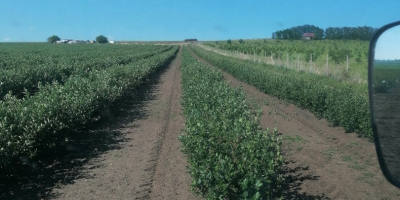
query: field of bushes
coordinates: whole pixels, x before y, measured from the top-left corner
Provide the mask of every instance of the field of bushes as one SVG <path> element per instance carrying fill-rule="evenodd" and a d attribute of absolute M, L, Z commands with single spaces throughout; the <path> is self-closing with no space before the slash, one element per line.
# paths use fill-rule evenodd
<path fill-rule="evenodd" d="M 266 39 L 262 40 L 236 40 L 205 42 L 203 44 L 232 54 L 238 57 L 242 56 L 247 57 L 251 60 L 259 60 L 266 61 L 270 64 L 278 65 L 288 68 L 310 72 L 315 74 L 331 76 L 338 80 L 361 84 L 366 84 L 367 78 L 368 46 L 370 41 L 352 40 L 277 40 Z"/>
<path fill-rule="evenodd" d="M 265 64 L 260 64 L 217 54 L 198 47 L 192 47 L 193 51 L 199 56 L 206 60 L 217 67 L 231 74 L 241 80 L 255 86 L 262 91 L 266 93 L 295 104 L 312 112 L 318 117 L 327 119 L 331 126 L 340 126 L 344 128 L 346 132 L 356 132 L 361 136 L 372 140 L 372 133 L 369 110 L 368 95 L 366 86 L 349 84 L 328 77 L 307 73 L 301 73 L 288 69 Z"/>
<path fill-rule="evenodd" d="M 283 179 L 279 172 L 283 159 L 280 153 L 281 140 L 277 135 L 277 130 L 260 130 L 259 125 L 259 115 L 252 114 L 244 93 L 241 88 L 233 88 L 225 81 L 221 71 L 216 71 L 207 66 L 200 63 L 184 48 L 181 68 L 183 91 L 183 102 L 185 121 L 185 134 L 180 136 L 184 151 L 190 164 L 189 170 L 192 177 L 192 190 L 209 199 L 274 199 L 278 193 Z"/>
<path fill-rule="evenodd" d="M 111 105 L 123 95 L 124 91 L 138 87 L 149 76 L 155 73 L 167 65 L 176 55 L 179 47 L 153 46 L 115 45 L 64 45 L 38 44 L 1 44 L 0 53 L 4 55 L 0 61 L 0 92 L 1 96 L 0 105 L 0 162 L 1 176 L 6 176 L 19 166 L 27 164 L 30 159 L 37 160 L 41 153 L 53 148 L 60 132 L 69 132 L 73 133 L 91 123 L 100 119 L 101 110 Z M 68 136 L 64 139 L 63 145 L 68 145 Z"/>

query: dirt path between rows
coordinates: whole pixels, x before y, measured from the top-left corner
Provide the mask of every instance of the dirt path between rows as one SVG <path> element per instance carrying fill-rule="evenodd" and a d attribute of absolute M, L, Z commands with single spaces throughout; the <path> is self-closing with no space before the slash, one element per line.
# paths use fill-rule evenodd
<path fill-rule="evenodd" d="M 166 71 L 162 73 L 161 77 L 140 94 L 148 97 L 142 100 L 139 112 L 127 107 L 128 112 L 137 112 L 136 117 L 118 121 L 125 121 L 125 125 L 116 128 L 110 127 L 110 131 L 116 131 L 121 133 L 124 140 L 119 143 L 119 148 L 104 152 L 96 158 L 92 159 L 82 166 L 80 174 L 86 174 L 76 178 L 68 184 L 60 184 L 58 188 L 53 189 L 52 193 L 57 195 L 49 195 L 56 199 L 174 199 L 197 199 L 190 191 L 190 183 L 191 179 L 186 166 L 186 159 L 180 149 L 180 143 L 178 137 L 184 127 L 184 119 L 181 112 L 180 99 L 181 93 L 180 70 L 182 51 L 180 50 L 177 56 L 172 62 Z"/>
<path fill-rule="evenodd" d="M 261 117 L 260 125 L 264 128 L 270 127 L 270 129 L 276 126 L 283 139 L 283 143 L 282 152 L 285 159 L 284 172 L 286 179 L 285 189 L 283 195 L 284 199 L 400 199 L 400 190 L 389 184 L 381 173 L 377 159 L 374 144 L 363 138 L 358 138 L 356 134 L 345 133 L 344 129 L 337 127 L 330 127 L 326 120 L 317 118 L 311 113 L 296 106 L 266 94 L 260 91 L 256 88 L 239 80 L 227 73 L 223 72 L 225 78 L 232 86 L 237 87 L 241 85 L 245 92 L 248 100 L 254 110 L 262 109 L 263 113 Z M 207 62 L 196 55 L 192 52 L 195 57 L 203 63 L 215 68 Z"/>
<path fill-rule="evenodd" d="M 158 158 L 157 165 L 155 169 L 155 174 L 153 179 L 152 192 L 149 199 L 155 199 L 159 200 L 164 199 L 168 200 L 173 199 L 180 199 L 184 200 L 195 199 L 201 199 L 193 195 L 190 190 L 190 186 L 191 178 L 187 168 L 188 164 L 185 156 L 181 150 L 181 143 L 178 139 L 178 136 L 182 133 L 184 125 L 184 119 L 181 104 L 181 84 L 180 69 L 182 54 L 182 48 L 181 48 L 177 58 L 174 62 L 171 70 L 174 74 L 173 80 L 168 80 L 173 83 L 173 90 L 171 94 L 170 107 L 168 116 L 169 115 L 163 141 Z"/>

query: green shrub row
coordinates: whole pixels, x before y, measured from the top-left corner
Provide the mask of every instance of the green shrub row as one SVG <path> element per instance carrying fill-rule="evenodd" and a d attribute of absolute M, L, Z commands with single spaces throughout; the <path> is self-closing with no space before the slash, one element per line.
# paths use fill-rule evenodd
<path fill-rule="evenodd" d="M 250 55 L 265 56 L 269 57 L 272 53 L 273 58 L 285 61 L 288 55 L 290 61 L 297 60 L 298 58 L 303 61 L 309 62 L 311 53 L 314 64 L 315 63 L 322 66 L 325 64 L 327 54 L 329 57 L 330 66 L 335 63 L 344 65 L 346 62 L 346 56 L 349 55 L 350 68 L 350 72 L 360 71 L 366 80 L 367 70 L 366 66 L 368 61 L 368 49 L 369 41 L 351 40 L 312 40 L 308 41 L 294 40 L 277 40 L 257 39 L 255 40 L 223 41 L 204 42 L 205 45 L 216 48 L 233 52 L 238 51 Z"/>
<path fill-rule="evenodd" d="M 187 154 L 192 180 L 192 190 L 208 199 L 274 199 L 278 193 L 283 176 L 279 172 L 282 161 L 280 151 L 281 139 L 277 137 L 277 130 L 270 133 L 268 129 L 264 131 L 259 128 L 259 116 L 251 113 L 242 88 L 233 89 L 224 80 L 221 71 L 215 71 L 195 60 L 185 48 L 184 48 L 181 69 L 183 89 L 183 103 L 185 119 L 185 134 L 179 137 L 183 147 L 183 152 Z"/>
<path fill-rule="evenodd" d="M 256 67 L 256 64 L 220 55 L 198 48 L 192 48 L 199 56 L 216 66 L 226 71 L 241 80 L 255 86 L 266 93 L 291 102 L 303 108 L 310 110 L 318 117 L 325 117 L 332 126 L 340 126 L 344 128 L 346 132 L 356 132 L 361 136 L 372 140 L 372 132 L 370 120 L 369 107 L 367 95 L 355 91 L 351 86 L 344 84 L 337 84 L 332 87 L 332 84 L 327 85 L 325 81 L 316 75 L 312 75 L 299 73 L 295 75 L 288 76 L 277 73 L 270 73 L 274 66 L 262 66 L 269 69 L 263 70 L 260 66 Z"/>
<path fill-rule="evenodd" d="M 169 63 L 172 58 L 176 55 L 178 47 L 174 48 L 161 54 L 135 63 L 122 66 L 117 65 L 102 70 L 92 71 L 86 76 L 73 75 L 62 85 L 56 82 L 42 86 L 39 85 L 39 90 L 35 95 L 20 99 L 8 93 L 0 104 L 0 169 L 1 173 L 6 173 L 14 167 L 15 161 L 22 157 L 30 159 L 38 155 L 38 151 L 52 148 L 54 145 L 53 140 L 60 131 L 71 130 L 76 130 L 88 123 L 98 120 L 99 116 L 96 113 L 113 102 L 122 95 L 126 89 L 138 87 L 144 79 Z"/>
<path fill-rule="evenodd" d="M 80 45 L 73 48 L 76 51 L 71 52 L 70 45 L 51 45 L 59 47 L 59 49 L 52 49 L 45 51 L 40 51 L 35 53 L 35 49 L 30 49 L 29 45 L 25 46 L 21 46 L 24 54 L 15 52 L 12 46 L 2 52 L 6 54 L 1 62 L 3 66 L 0 70 L 0 100 L 10 91 L 19 98 L 24 97 L 24 88 L 32 95 L 38 90 L 38 84 L 44 84 L 56 81 L 62 84 L 70 75 L 84 75 L 93 70 L 99 70 L 116 65 L 126 65 L 153 56 L 171 49 L 171 47 L 135 46 L 134 45 L 122 46 L 125 48 L 113 48 L 113 46 L 108 46 L 109 49 L 101 48 L 97 46 L 87 45 L 86 46 Z M 38 48 L 46 44 L 36 44 Z"/>
<path fill-rule="evenodd" d="M 135 55 L 139 52 L 145 53 L 146 52 L 155 51 L 162 49 L 170 48 L 172 46 L 141 45 L 79 45 L 81 44 L 73 45 L 58 45 L 43 43 L 0 43 L 0 54 L 2 55 L 0 59 L 0 69 L 5 70 L 21 68 L 25 68 L 27 66 L 35 67 L 48 64 L 71 64 L 78 63 L 82 61 L 86 61 L 91 64 L 105 64 L 104 59 L 110 62 L 118 63 L 122 64 L 129 61 L 131 55 Z"/>

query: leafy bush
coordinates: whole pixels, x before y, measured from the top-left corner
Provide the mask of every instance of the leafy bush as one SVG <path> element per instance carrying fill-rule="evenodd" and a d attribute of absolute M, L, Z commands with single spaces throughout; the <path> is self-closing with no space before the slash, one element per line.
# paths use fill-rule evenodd
<path fill-rule="evenodd" d="M 2 46 L 2 50 L 5 54 L 0 62 L 0 100 L 10 91 L 19 98 L 25 97 L 24 90 L 27 89 L 30 95 L 34 94 L 38 89 L 38 84 L 47 84 L 56 81 L 62 84 L 69 76 L 78 75 L 84 75 L 93 70 L 101 70 L 114 65 L 126 65 L 161 53 L 171 49 L 173 47 L 157 47 L 152 45 L 140 46 L 129 45 L 127 46 L 121 45 L 108 47 L 88 45 L 75 45 L 57 46 L 46 44 L 8 44 Z"/>
<path fill-rule="evenodd" d="M 100 110 L 115 101 L 127 88 L 134 88 L 140 85 L 142 81 L 149 75 L 154 73 L 167 64 L 173 58 L 177 51 L 176 47 L 164 53 L 129 65 L 114 65 L 102 70 L 94 70 L 89 72 L 85 75 L 75 75 L 68 78 L 63 85 L 56 82 L 43 86 L 39 84 L 39 91 L 33 96 L 27 95 L 26 98 L 19 99 L 8 93 L 0 104 L 0 167 L 1 171 L 0 175 L 4 175 L 10 172 L 17 167 L 16 162 L 21 157 L 30 159 L 35 157 L 40 151 L 44 151 L 54 146 L 53 140 L 61 130 L 75 130 L 91 122 L 98 120 L 99 116 L 96 115 L 96 111 Z"/>
<path fill-rule="evenodd" d="M 185 124 L 186 135 L 181 135 L 179 138 L 183 145 L 183 151 L 187 154 L 192 178 L 192 189 L 198 193 L 209 199 L 271 199 L 276 196 L 280 188 L 280 184 L 283 179 L 279 172 L 282 161 L 280 151 L 281 139 L 277 137 L 276 129 L 271 133 L 267 130 L 263 131 L 258 128 L 259 122 L 259 117 L 251 113 L 242 88 L 233 89 L 225 82 L 221 72 L 212 70 L 196 61 L 188 52 L 184 49 L 182 64 L 183 101 L 184 113 L 186 119 Z"/>
<path fill-rule="evenodd" d="M 256 64 L 208 52 L 198 48 L 192 48 L 199 56 L 243 81 L 255 86 L 266 93 L 291 102 L 309 110 L 319 117 L 325 117 L 331 125 L 337 126 L 342 126 L 346 132 L 357 132 L 361 137 L 366 137 L 372 140 L 372 131 L 370 123 L 370 118 L 367 94 L 363 94 L 355 91 L 351 86 L 338 84 L 333 87 L 327 85 L 328 79 L 322 79 L 316 75 L 308 75 L 297 73 L 286 75 L 278 73 L 273 71 L 274 66 L 268 66 L 256 67 Z"/>
<path fill-rule="evenodd" d="M 329 56 L 333 59 L 336 64 L 339 64 L 346 61 L 346 57 L 349 56 L 349 59 L 352 55 L 352 54 L 351 50 L 347 49 L 339 49 L 335 44 L 335 48 L 329 50 Z"/>

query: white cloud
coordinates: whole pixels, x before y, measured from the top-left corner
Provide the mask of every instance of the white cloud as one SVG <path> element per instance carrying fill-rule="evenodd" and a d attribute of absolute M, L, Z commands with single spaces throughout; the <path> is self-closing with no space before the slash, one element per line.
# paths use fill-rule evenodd
<path fill-rule="evenodd" d="M 6 42 L 10 41 L 10 38 L 5 38 L 4 41 Z"/>

